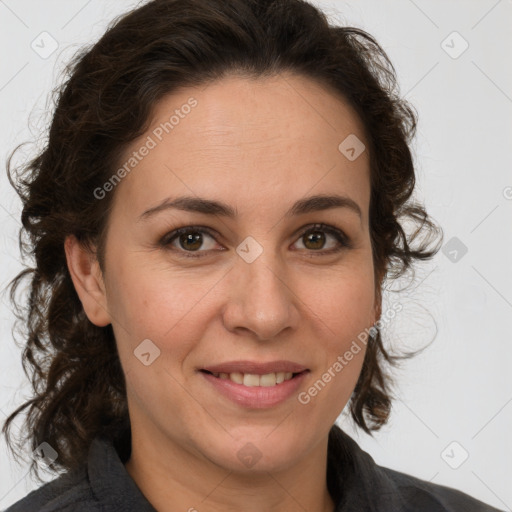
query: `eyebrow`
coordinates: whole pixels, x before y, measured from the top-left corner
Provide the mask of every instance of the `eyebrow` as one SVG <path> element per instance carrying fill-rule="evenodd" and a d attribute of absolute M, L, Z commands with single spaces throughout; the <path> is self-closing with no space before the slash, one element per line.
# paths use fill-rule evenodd
<path fill-rule="evenodd" d="M 197 197 L 187 196 L 183 196 L 175 199 L 167 198 L 159 204 L 143 212 L 139 217 L 137 222 L 146 220 L 158 213 L 170 209 L 176 209 L 190 212 L 222 216 L 233 220 L 238 214 L 237 210 L 226 204 L 219 201 Z M 316 195 L 296 201 L 286 213 L 284 217 L 290 217 L 320 211 L 337 208 L 346 208 L 354 212 L 362 219 L 362 211 L 358 204 L 352 199 L 348 197 L 334 194 L 336 195 Z"/>

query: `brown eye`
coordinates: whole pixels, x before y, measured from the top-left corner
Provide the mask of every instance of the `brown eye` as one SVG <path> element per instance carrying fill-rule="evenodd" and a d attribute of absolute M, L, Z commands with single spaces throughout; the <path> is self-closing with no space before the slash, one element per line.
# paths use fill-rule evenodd
<path fill-rule="evenodd" d="M 179 256 L 197 258 L 208 256 L 215 247 L 215 237 L 209 228 L 195 226 L 190 226 L 177 229 L 163 237 L 160 242 L 161 246 L 173 251 Z M 351 247 L 350 241 L 342 231 L 337 228 L 331 226 L 320 224 L 308 226 L 299 237 L 298 241 L 302 241 L 305 252 L 312 256 L 320 256 L 326 254 L 332 254 Z M 325 248 L 325 245 L 329 243 L 329 236 L 333 240 L 330 247 Z M 208 238 L 212 241 L 209 247 L 207 242 Z"/>
<path fill-rule="evenodd" d="M 306 249 L 310 252 L 317 252 L 320 254 L 337 252 L 345 248 L 350 248 L 351 246 L 349 240 L 341 230 L 330 226 L 319 224 L 308 228 L 307 230 L 302 232 L 300 239 Z M 325 249 L 325 245 L 328 241 L 329 236 L 335 240 L 334 245 Z"/>
<path fill-rule="evenodd" d="M 171 249 L 188 257 L 201 257 L 207 255 L 208 251 L 216 245 L 210 242 L 210 246 L 204 247 L 205 241 L 204 237 L 209 238 L 215 242 L 213 235 L 206 228 L 194 227 L 184 227 L 176 230 L 163 237 L 160 243 L 163 246 L 167 248 L 171 247 Z M 198 253 L 196 254 L 186 254 L 188 253 Z"/>
<path fill-rule="evenodd" d="M 310 249 L 317 250 L 322 249 L 325 242 L 325 235 L 318 231 L 314 231 L 303 236 L 305 246 Z"/>
<path fill-rule="evenodd" d="M 194 234 L 188 233 L 190 234 L 181 234 L 178 239 L 179 243 L 182 248 L 189 249 L 194 251 L 198 250 L 201 246 L 203 242 L 202 241 L 202 234 L 198 233 Z"/>

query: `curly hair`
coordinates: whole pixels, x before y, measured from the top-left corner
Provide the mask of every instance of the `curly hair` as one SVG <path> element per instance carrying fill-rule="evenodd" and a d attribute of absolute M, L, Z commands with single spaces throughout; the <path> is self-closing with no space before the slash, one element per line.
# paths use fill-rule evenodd
<path fill-rule="evenodd" d="M 112 176 L 127 145 L 148 129 L 155 102 L 179 88 L 209 84 L 231 74 L 253 77 L 274 76 L 286 70 L 317 82 L 350 103 L 364 124 L 370 158 L 370 197 L 369 220 L 377 296 L 380 304 L 384 279 L 401 277 L 418 260 L 430 259 L 439 249 L 441 241 L 431 246 L 442 232 L 423 208 L 411 198 L 415 185 L 415 170 L 409 144 L 416 130 L 417 115 L 413 107 L 399 97 L 395 70 L 387 55 L 371 35 L 358 28 L 331 25 L 325 14 L 303 0 L 152 0 L 114 20 L 98 42 L 78 51 L 65 69 L 65 78 L 56 90 L 49 135 L 37 156 L 14 168 L 11 161 L 19 146 L 8 156 L 7 176 L 23 202 L 19 240 L 21 255 L 34 261 L 10 282 L 10 295 L 23 336 L 23 368 L 33 387 L 33 396 L 8 416 L 2 430 L 15 457 L 10 424 L 26 408 L 24 440 L 18 440 L 18 447 L 30 441 L 33 450 L 45 441 L 58 451 L 52 470 L 71 470 L 85 461 L 90 443 L 97 434 L 117 440 L 129 422 L 125 382 L 111 325 L 101 328 L 89 322 L 69 275 L 63 243 L 70 234 L 96 253 L 100 267 L 104 271 L 105 232 L 114 193 L 98 201 L 92 193 Z M 370 435 L 388 421 L 392 404 L 390 367 L 415 353 L 398 356 L 386 352 L 379 328 L 369 340 L 361 372 L 349 402 L 354 423 Z M 28 299 L 17 300 L 16 291 L 23 280 L 30 279 Z M 37 463 L 33 461 L 30 469 L 39 477 Z M 406 234 L 403 222 L 411 224 L 414 229 Z"/>

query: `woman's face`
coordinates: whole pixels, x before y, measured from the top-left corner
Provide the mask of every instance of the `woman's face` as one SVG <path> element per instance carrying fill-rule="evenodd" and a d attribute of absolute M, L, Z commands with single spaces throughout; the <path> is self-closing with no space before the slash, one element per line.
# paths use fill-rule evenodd
<path fill-rule="evenodd" d="M 201 88 L 187 88 L 166 97 L 157 104 L 150 129 L 132 144 L 119 166 L 129 170 L 111 193 L 116 194 L 108 226 L 102 309 L 86 308 L 90 319 L 98 325 L 112 324 L 125 374 L 133 436 L 146 442 L 174 448 L 234 471 L 244 471 L 258 461 L 255 469 L 274 470 L 294 464 L 324 438 L 351 396 L 361 370 L 365 346 L 348 361 L 343 355 L 378 318 L 368 218 L 370 192 L 368 151 L 359 154 L 364 137 L 362 124 L 347 104 L 308 79 L 288 74 L 269 79 L 230 77 Z M 271 374 L 259 381 L 257 375 L 287 371 L 307 370 L 289 382 L 275 384 Z M 203 371 L 230 363 L 226 372 L 247 374 L 221 379 Z M 337 206 L 307 199 L 321 195 L 347 198 Z M 184 197 L 205 200 L 202 207 L 194 209 L 191 200 L 174 209 L 170 204 Z M 173 238 L 174 229 L 188 227 L 189 231 Z M 222 203 L 230 215 L 217 206 L 204 206 L 208 202 Z M 334 369 L 342 357 L 342 371 Z M 307 392 L 317 382 L 317 392 Z M 286 366 L 271 366 L 279 360 Z M 330 379 L 322 376 L 331 369 Z"/>

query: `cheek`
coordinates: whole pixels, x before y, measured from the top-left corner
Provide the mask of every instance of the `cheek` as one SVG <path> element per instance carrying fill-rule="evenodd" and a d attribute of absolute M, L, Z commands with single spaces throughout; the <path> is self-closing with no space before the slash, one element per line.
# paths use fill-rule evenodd
<path fill-rule="evenodd" d="M 371 326 L 375 320 L 375 295 L 373 275 L 370 268 L 367 272 L 344 272 L 343 275 L 337 274 L 318 282 L 303 283 L 304 290 L 308 290 L 306 302 L 310 306 L 311 310 L 326 326 L 331 334 L 339 334 L 338 341 L 346 340 L 347 337 L 355 336 Z"/>
<path fill-rule="evenodd" d="M 205 292 L 205 282 L 197 277 L 181 274 L 169 269 L 154 269 L 145 261 L 138 264 L 119 266 L 119 271 L 112 277 L 108 304 L 115 321 L 128 332 L 131 338 L 150 338 L 161 339 L 173 329 L 179 328 L 179 324 L 202 298 Z"/>
<path fill-rule="evenodd" d="M 316 318 L 318 331 L 323 333 L 321 345 L 324 355 L 321 371 L 320 382 L 317 387 L 318 391 L 324 386 L 330 388 L 330 396 L 329 403 L 335 402 L 344 405 L 350 396 L 359 376 L 365 356 L 369 329 L 375 321 L 374 310 L 375 293 L 372 269 L 367 272 L 354 272 L 342 278 L 338 277 L 325 282 L 323 287 L 315 286 L 311 288 L 312 292 L 308 302 L 311 306 L 312 313 L 311 318 Z"/>
<path fill-rule="evenodd" d="M 166 371 L 175 376 L 180 375 L 182 365 L 203 335 L 205 326 L 215 308 L 207 305 L 211 298 L 205 293 L 212 288 L 219 279 L 216 275 L 184 272 L 162 268 L 155 269 L 146 261 L 138 264 L 119 266 L 116 275 L 111 275 L 109 308 L 113 318 L 112 323 L 119 353 L 123 368 L 132 389 L 149 390 L 155 381 L 165 382 L 166 388 L 177 383 Z M 149 352 L 150 356 L 145 358 L 151 361 L 148 367 L 144 366 L 143 355 Z M 154 395 L 148 392 L 147 399 Z"/>

